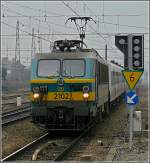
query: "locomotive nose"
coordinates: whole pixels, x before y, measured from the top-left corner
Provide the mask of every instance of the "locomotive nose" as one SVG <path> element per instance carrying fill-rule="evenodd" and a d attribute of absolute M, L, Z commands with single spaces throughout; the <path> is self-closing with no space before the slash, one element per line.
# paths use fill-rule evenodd
<path fill-rule="evenodd" d="M 48 113 L 47 117 L 49 122 L 54 123 L 55 123 L 57 119 L 57 115 L 56 115 L 55 111 L 52 111 L 48 112 Z"/>

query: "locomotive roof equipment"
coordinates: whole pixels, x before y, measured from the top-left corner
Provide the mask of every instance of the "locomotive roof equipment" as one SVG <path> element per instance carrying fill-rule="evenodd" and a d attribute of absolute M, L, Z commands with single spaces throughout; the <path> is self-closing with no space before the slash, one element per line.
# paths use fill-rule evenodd
<path fill-rule="evenodd" d="M 81 45 L 85 45 L 86 48 L 87 46 L 83 41 L 79 40 L 58 40 L 54 42 L 54 45 L 53 50 L 67 51 L 71 51 L 72 47 L 74 50 L 74 48 L 78 49 L 82 49 L 84 47 Z"/>
<path fill-rule="evenodd" d="M 91 20 L 95 23 L 97 23 L 92 19 L 94 18 L 88 17 L 71 17 L 69 18 L 68 18 L 65 24 L 66 24 L 70 19 L 72 23 L 73 20 L 75 24 L 80 36 L 80 38 L 82 42 L 82 47 L 83 45 L 83 39 L 85 39 L 85 35 L 87 22 Z M 79 26 L 79 21 L 78 20 L 80 20 L 80 24 Z M 78 23 L 76 22 L 78 21 Z"/>

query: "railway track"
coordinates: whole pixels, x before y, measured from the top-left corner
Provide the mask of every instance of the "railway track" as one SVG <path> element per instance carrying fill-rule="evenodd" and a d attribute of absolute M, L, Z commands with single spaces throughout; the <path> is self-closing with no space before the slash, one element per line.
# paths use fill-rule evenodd
<path fill-rule="evenodd" d="M 2 159 L 2 161 L 25 160 L 44 160 L 63 161 L 74 161 L 72 160 L 80 161 L 80 156 L 82 156 L 82 152 L 84 155 L 87 151 L 85 150 L 88 146 L 90 141 L 93 140 L 93 136 L 91 131 L 95 125 L 95 123 L 90 123 L 87 127 L 83 132 L 74 137 L 69 137 L 68 135 L 64 137 L 56 136 L 54 137 L 48 133 L 44 135 L 14 152 L 8 156 Z M 120 154 L 120 146 L 118 143 L 118 139 L 116 142 L 114 141 L 119 138 L 119 139 L 125 141 L 125 136 L 124 132 L 120 133 L 115 133 L 114 135 L 108 136 L 104 135 L 100 135 L 99 138 L 102 142 L 103 144 L 98 145 L 98 148 L 100 157 L 107 156 L 106 159 L 108 161 L 116 160 L 116 158 L 118 158 Z"/>
<path fill-rule="evenodd" d="M 30 151 L 31 153 L 30 149 L 31 151 L 31 147 L 32 149 L 34 145 L 35 146 L 40 143 L 41 143 L 47 139 L 49 134 L 50 133 L 47 133 L 43 135 L 31 142 L 21 148 L 7 156 L 0 161 L 5 161 L 16 160 L 18 156 L 19 156 L 26 151 Z"/>
<path fill-rule="evenodd" d="M 68 157 L 69 153 L 73 152 L 72 151 L 75 147 L 80 141 L 83 138 L 89 133 L 95 124 L 96 123 L 90 123 L 92 124 L 88 124 L 84 131 L 74 137 L 66 137 L 62 139 L 64 140 L 58 139 L 59 140 L 50 141 L 47 145 L 42 148 L 37 149 L 34 153 L 32 157 L 32 160 L 48 160 L 57 161 L 61 161 Z"/>
<path fill-rule="evenodd" d="M 28 118 L 31 116 L 31 110 L 30 106 L 23 106 L 25 107 L 21 108 L 9 111 L 2 113 L 2 126 L 6 126 L 15 122 L 23 119 Z"/>
<path fill-rule="evenodd" d="M 22 105 L 26 105 L 30 104 L 30 102 L 27 97 L 28 93 L 29 94 L 27 91 L 26 93 L 18 94 L 17 94 L 6 96 L 3 95 L 2 98 L 2 109 L 3 111 L 8 110 L 12 108 L 12 106 L 20 108 L 18 107 L 22 107 L 21 106 L 17 106 L 17 101 L 16 97 L 19 96 L 21 97 Z"/>
<path fill-rule="evenodd" d="M 121 137 L 117 134 L 110 136 L 112 137 L 103 136 L 102 135 L 100 139 L 95 139 L 93 135 L 89 135 L 89 133 L 87 136 L 80 140 L 80 144 L 79 142 L 74 149 L 69 153 L 67 157 L 62 160 L 65 161 L 95 161 L 93 160 L 101 161 L 105 160 L 106 161 L 112 161 L 118 159 L 120 156 L 121 149 L 122 150 L 124 149 L 120 147 L 119 141 L 120 143 L 125 140 L 124 136 L 121 136 Z M 96 148 L 93 148 L 93 146 L 96 146 Z M 95 153 L 93 152 L 94 150 L 95 152 Z"/>
<path fill-rule="evenodd" d="M 58 160 L 56 157 L 56 161 L 61 161 L 59 160 L 68 161 L 95 161 L 93 160 L 104 161 L 102 160 L 110 161 L 119 160 L 121 156 L 121 152 L 124 151 L 124 147 L 121 147 L 120 143 L 121 144 L 125 142 L 128 142 L 129 138 L 129 136 L 126 130 L 124 125 L 122 125 L 121 127 L 120 125 L 120 130 L 119 132 L 114 130 L 113 133 L 114 134 L 108 135 L 110 136 L 104 134 L 104 135 L 97 136 L 93 135 L 95 132 L 95 127 L 88 135 L 87 133 L 86 137 L 81 137 L 84 139 L 80 139 L 80 140 L 79 144 L 78 142 L 75 143 L 76 145 L 71 152 L 67 153 L 67 157 L 64 157 L 58 156 Z M 94 144 L 94 149 L 93 147 Z M 96 152 L 93 152 L 94 151 Z"/>
<path fill-rule="evenodd" d="M 93 126 L 89 126 L 87 129 L 73 140 L 70 138 L 64 138 L 63 142 L 59 141 L 60 140 L 54 141 L 52 141 L 52 140 L 42 147 L 41 147 L 37 149 L 36 150 L 32 156 L 32 160 L 44 160 L 63 161 L 81 161 L 82 159 L 82 154 L 86 156 L 86 159 L 91 156 L 89 155 L 85 155 L 86 153 L 86 149 L 89 145 L 89 143 L 93 138 L 93 137 L 89 131 L 91 131 L 92 127 Z M 108 137 L 104 136 L 101 137 L 102 143 L 100 144 L 98 144 L 98 150 L 100 151 L 101 157 L 108 155 L 107 160 L 110 161 L 114 160 L 117 156 L 118 158 L 120 146 L 115 144 L 114 145 L 114 141 L 118 142 L 118 138 L 124 139 L 124 136 L 122 136 L 119 134 L 114 134 L 108 141 Z M 96 157 L 93 159 L 96 160 Z"/>
<path fill-rule="evenodd" d="M 8 102 L 6 103 L 2 103 L 2 107 L 8 106 L 11 105 L 16 105 L 18 103 L 14 102 Z M 31 102 L 27 101 L 26 102 L 22 102 L 22 104 L 29 104 Z"/>
<path fill-rule="evenodd" d="M 68 154 L 76 145 L 80 140 L 82 138 L 87 134 L 94 125 L 95 124 L 90 124 L 82 133 L 77 135 L 78 136 L 69 137 L 67 136 L 59 138 L 55 136 L 55 138 L 51 135 L 48 133 L 47 133 L 30 143 L 21 148 L 9 155 L 2 159 L 1 161 L 5 161 L 28 160 L 38 160 L 37 157 L 38 152 L 42 145 L 48 144 L 49 141 L 54 142 L 54 141 L 56 142 L 61 140 L 61 145 L 57 145 L 57 143 L 52 143 L 54 146 L 55 147 L 50 149 L 52 149 L 51 154 L 51 158 L 50 160 L 56 161 L 60 161 L 64 159 Z M 42 159 L 44 159 L 45 161 L 44 155 Z"/>
<path fill-rule="evenodd" d="M 89 133 L 89 132 L 95 124 L 96 123 L 92 124 L 94 123 L 91 124 L 86 128 L 84 132 L 83 132 L 76 138 L 68 145 L 67 146 L 67 147 L 54 158 L 54 161 L 62 161 L 71 151 L 78 143 L 81 139 L 82 138 L 87 134 Z"/>
<path fill-rule="evenodd" d="M 16 96 L 20 96 L 29 95 L 29 91 L 26 91 L 21 93 L 9 95 L 4 95 L 2 96 L 2 100 L 8 100 L 18 97 Z"/>

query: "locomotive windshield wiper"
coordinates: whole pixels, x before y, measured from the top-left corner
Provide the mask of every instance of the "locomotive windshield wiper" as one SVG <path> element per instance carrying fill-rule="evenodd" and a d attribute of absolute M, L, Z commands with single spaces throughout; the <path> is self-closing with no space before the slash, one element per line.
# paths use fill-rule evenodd
<path fill-rule="evenodd" d="M 72 78 L 75 77 L 71 75 L 71 67 L 69 67 L 69 73 L 67 73 L 67 69 L 64 69 L 63 74 L 63 75 L 68 78 Z"/>
<path fill-rule="evenodd" d="M 51 74 L 47 77 L 50 78 L 55 78 L 59 75 L 59 71 L 54 72 L 57 74 Z"/>

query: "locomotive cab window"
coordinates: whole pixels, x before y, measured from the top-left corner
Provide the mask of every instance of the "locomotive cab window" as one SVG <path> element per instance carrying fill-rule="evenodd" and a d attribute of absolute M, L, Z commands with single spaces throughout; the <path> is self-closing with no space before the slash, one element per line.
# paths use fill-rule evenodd
<path fill-rule="evenodd" d="M 82 59 L 74 60 L 76 59 L 65 59 L 67 60 L 63 60 L 63 76 L 70 77 L 77 77 L 84 76 L 85 72 L 85 61 Z"/>
<path fill-rule="evenodd" d="M 59 75 L 60 73 L 60 61 L 58 60 L 39 60 L 38 64 L 38 68 L 37 75 L 41 77 L 55 77 Z"/>

